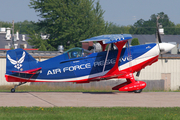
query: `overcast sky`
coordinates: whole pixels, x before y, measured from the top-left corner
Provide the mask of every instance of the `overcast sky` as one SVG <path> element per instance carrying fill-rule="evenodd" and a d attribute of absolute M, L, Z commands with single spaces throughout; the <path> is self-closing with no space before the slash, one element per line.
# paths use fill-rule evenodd
<path fill-rule="evenodd" d="M 148 20 L 152 14 L 156 14 L 162 12 L 163 12 L 169 16 L 170 20 L 176 24 L 180 24 L 180 0 L 100 0 L 100 4 L 101 4 L 103 10 L 105 10 L 104 17 L 105 21 L 113 22 L 119 25 L 133 25 L 137 20 L 141 19 Z M 37 23 L 38 19 L 40 19 L 34 9 L 30 9 L 28 5 L 29 5 L 30 0 L 0 0 L 0 21 L 5 21 L 12 22 L 13 19 L 15 22 L 27 20 L 30 21 L 36 21 Z"/>

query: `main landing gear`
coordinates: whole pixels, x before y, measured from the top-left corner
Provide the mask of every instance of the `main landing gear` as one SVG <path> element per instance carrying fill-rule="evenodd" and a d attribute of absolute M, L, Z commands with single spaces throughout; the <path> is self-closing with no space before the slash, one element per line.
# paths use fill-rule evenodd
<path fill-rule="evenodd" d="M 132 92 L 136 93 L 141 93 L 143 89 L 139 89 L 141 90 L 136 90 Z"/>
<path fill-rule="evenodd" d="M 14 86 L 15 87 L 11 89 L 11 92 L 14 93 L 16 88 L 19 86 L 24 84 L 28 82 L 20 82 L 19 84 Z"/>
<path fill-rule="evenodd" d="M 133 73 L 130 73 L 125 76 L 125 77 L 127 81 L 128 82 L 125 82 L 116 86 L 112 88 L 114 90 L 125 91 L 137 93 L 141 93 L 144 88 L 146 87 L 146 83 L 142 81 L 136 81 L 134 78 Z"/>
<path fill-rule="evenodd" d="M 143 89 L 138 89 L 140 90 L 129 91 L 127 92 L 131 92 L 132 94 L 132 92 L 137 93 L 141 93 Z"/>

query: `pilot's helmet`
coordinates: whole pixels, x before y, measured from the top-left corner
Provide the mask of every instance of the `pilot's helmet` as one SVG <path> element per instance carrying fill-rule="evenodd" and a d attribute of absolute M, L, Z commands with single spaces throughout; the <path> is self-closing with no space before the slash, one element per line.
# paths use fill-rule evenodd
<path fill-rule="evenodd" d="M 73 51 L 72 53 L 71 51 L 71 58 L 76 58 L 78 54 L 77 51 Z"/>

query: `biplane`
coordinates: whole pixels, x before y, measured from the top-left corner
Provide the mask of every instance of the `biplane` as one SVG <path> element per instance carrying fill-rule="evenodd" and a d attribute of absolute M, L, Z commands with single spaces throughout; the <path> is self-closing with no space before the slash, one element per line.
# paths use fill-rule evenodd
<path fill-rule="evenodd" d="M 35 59 L 23 49 L 16 49 L 7 51 L 6 58 L 6 70 L 5 77 L 7 82 L 19 82 L 19 84 L 14 86 L 11 90 L 11 92 L 15 92 L 16 87 L 17 87 L 28 82 L 65 82 L 86 83 L 103 80 L 107 80 L 116 78 L 121 79 L 125 79 L 127 81 L 112 88 L 113 90 L 126 91 L 132 91 L 136 93 L 140 93 L 146 87 L 146 83 L 143 81 L 136 81 L 133 73 L 137 72 L 136 76 L 139 76 L 141 69 L 152 64 L 158 60 L 159 55 L 167 52 L 171 50 L 175 45 L 168 43 L 162 43 L 159 31 L 158 24 L 157 26 L 157 34 L 158 42 L 149 44 L 130 46 L 128 41 L 133 37 L 129 34 L 120 34 L 102 35 L 94 37 L 81 41 L 82 42 L 89 42 L 91 41 L 100 43 L 102 48 L 102 52 L 94 52 L 92 53 L 87 50 L 80 48 L 76 47 L 69 50 L 60 55 L 41 62 Z"/>
<path fill-rule="evenodd" d="M 167 43 L 155 43 L 133 46 L 130 47 L 128 41 L 133 37 L 129 34 L 115 34 L 111 35 L 103 35 L 84 40 L 83 42 L 95 41 L 100 43 L 102 47 L 102 52 L 95 53 L 91 53 L 84 49 L 76 47 L 69 50 L 60 55 L 50 59 L 40 62 L 36 60 L 29 54 L 25 50 L 18 48 L 20 49 L 11 50 L 7 51 L 6 60 L 6 72 L 5 76 L 7 82 L 18 82 L 20 83 L 10 90 L 15 93 L 15 87 L 19 86 L 28 82 L 67 82 L 84 83 L 88 83 L 94 81 L 106 80 L 114 78 L 118 78 L 126 79 L 126 82 L 116 86 L 112 88 L 113 90 L 126 91 L 134 91 L 135 93 L 139 93 L 146 87 L 146 83 L 142 81 L 136 81 L 133 74 L 135 71 L 139 75 L 140 70 L 149 65 L 157 61 L 159 54 L 164 53 L 172 49 L 174 45 Z"/>

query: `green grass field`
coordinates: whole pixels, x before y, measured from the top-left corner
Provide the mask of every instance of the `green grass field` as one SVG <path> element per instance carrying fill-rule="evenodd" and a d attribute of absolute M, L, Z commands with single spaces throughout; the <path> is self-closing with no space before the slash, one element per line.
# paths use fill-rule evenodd
<path fill-rule="evenodd" d="M 22 120 L 20 119 L 27 120 L 55 120 L 53 119 L 62 120 L 179 120 L 180 118 L 180 108 L 148 108 L 128 107 L 116 107 L 106 108 L 102 107 L 98 108 L 90 107 L 56 107 L 52 108 L 34 107 L 0 107 L 0 120 L 12 120 L 10 119 L 17 120 Z"/>

